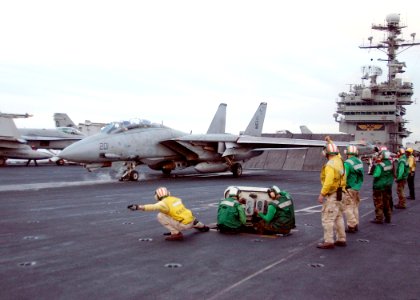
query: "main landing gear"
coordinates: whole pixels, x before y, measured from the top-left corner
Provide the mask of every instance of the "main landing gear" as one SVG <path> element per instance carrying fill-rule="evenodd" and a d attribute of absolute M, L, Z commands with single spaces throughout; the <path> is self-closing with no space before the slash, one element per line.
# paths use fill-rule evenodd
<path fill-rule="evenodd" d="M 242 166 L 240 163 L 234 163 L 231 167 L 231 172 L 232 172 L 234 177 L 239 177 L 241 176 L 243 171 Z"/>

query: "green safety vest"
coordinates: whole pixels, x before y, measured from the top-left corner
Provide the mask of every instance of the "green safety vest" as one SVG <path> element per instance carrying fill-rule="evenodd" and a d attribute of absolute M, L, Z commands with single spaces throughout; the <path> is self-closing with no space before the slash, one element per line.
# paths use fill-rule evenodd
<path fill-rule="evenodd" d="M 280 191 L 281 197 L 277 200 L 272 201 L 268 204 L 276 208 L 276 212 L 271 222 L 272 226 L 279 229 L 290 229 L 295 228 L 295 220 L 294 207 L 293 200 L 289 193 L 285 191 Z"/>
<path fill-rule="evenodd" d="M 246 221 L 246 218 L 244 210 L 240 203 L 235 199 L 230 197 L 220 201 L 218 207 L 217 224 L 222 225 L 234 229 L 236 229 L 242 226 L 241 217 Z"/>
<path fill-rule="evenodd" d="M 354 156 L 353 156 L 349 158 L 344 162 L 346 169 L 346 184 L 347 184 L 346 188 L 348 188 L 359 191 L 360 190 L 364 180 L 364 173 L 363 164 L 361 160 Z"/>
<path fill-rule="evenodd" d="M 409 172 L 409 165 L 407 159 L 408 158 L 404 155 L 402 155 L 398 160 L 397 175 L 397 180 L 405 180 L 408 178 Z"/>
<path fill-rule="evenodd" d="M 392 186 L 394 178 L 393 173 L 393 166 L 390 160 L 385 160 L 375 166 L 375 168 L 373 176 L 374 177 L 373 184 L 373 189 L 376 190 L 384 190 L 389 187 Z"/>

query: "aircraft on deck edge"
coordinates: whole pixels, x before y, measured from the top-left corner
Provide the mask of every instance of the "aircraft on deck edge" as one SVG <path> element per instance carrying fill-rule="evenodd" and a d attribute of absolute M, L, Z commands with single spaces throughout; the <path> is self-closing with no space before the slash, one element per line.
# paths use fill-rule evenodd
<path fill-rule="evenodd" d="M 27 118 L 31 116 L 28 114 L 12 114 L 0 113 L 0 166 L 5 165 L 8 158 L 17 159 L 28 159 L 28 164 L 30 160 L 35 160 L 33 161 L 52 158 L 51 154 L 42 152 L 32 149 L 30 145 L 28 145 L 27 140 L 24 139 L 19 132 L 13 120 L 15 118 Z"/>

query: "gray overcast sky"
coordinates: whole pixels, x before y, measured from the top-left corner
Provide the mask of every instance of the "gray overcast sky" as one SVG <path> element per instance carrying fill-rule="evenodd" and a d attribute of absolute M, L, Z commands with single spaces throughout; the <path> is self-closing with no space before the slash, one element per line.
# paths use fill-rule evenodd
<path fill-rule="evenodd" d="M 12 1 L 0 0 L 0 111 L 11 113 L 30 113 L 35 117 L 16 120 L 18 127 L 37 127 L 50 128 L 54 126 L 52 115 L 56 112 L 66 112 L 76 124 L 84 121 L 103 122 L 140 117 L 188 132 L 205 133 L 219 102 L 227 103 L 227 131 L 233 133 L 244 130 L 261 101 L 269 103 L 263 132 L 272 132 L 283 129 L 299 133 L 299 125 L 305 124 L 314 132 L 338 132 L 338 126 L 333 117 L 339 92 L 348 91 L 348 84 L 361 83 L 361 65 L 373 64 L 380 66 L 386 74 L 386 65 L 376 59 L 386 57 L 382 52 L 357 48 L 373 34 L 375 42 L 382 40 L 384 34 L 371 30 L 372 23 L 384 24 L 386 15 L 398 12 L 406 26 L 403 37 L 408 40 L 412 32 L 420 33 L 420 2 L 400 0 L 344 1 L 217 1 L 157 1 L 89 1 Z M 420 46 L 408 49 L 398 57 L 408 65 L 404 78 L 413 82 L 415 89 L 414 99 L 418 99 L 420 84 Z M 416 104 L 407 107 L 408 129 L 414 132 L 407 141 L 420 140 L 420 107 Z"/>

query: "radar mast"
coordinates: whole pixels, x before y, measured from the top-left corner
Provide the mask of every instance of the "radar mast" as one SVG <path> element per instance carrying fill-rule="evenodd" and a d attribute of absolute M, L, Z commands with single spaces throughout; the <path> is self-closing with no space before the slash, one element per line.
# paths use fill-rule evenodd
<path fill-rule="evenodd" d="M 386 59 L 377 60 L 387 62 L 388 73 L 386 82 L 378 83 L 378 79 L 382 74 L 382 68 L 372 65 L 362 66 L 362 80 L 370 80 L 368 87 L 364 83 L 352 85 L 349 92 L 343 92 L 339 94 L 340 98 L 337 102 L 337 110 L 334 116 L 339 125 L 340 132 L 352 134 L 356 140 L 364 140 L 373 144 L 386 146 L 392 151 L 396 151 L 402 144 L 402 139 L 408 137 L 410 133 L 404 125 L 409 122 L 404 119 L 407 110 L 404 106 L 412 104 L 413 86 L 412 82 L 405 82 L 396 75 L 405 73 L 406 63 L 398 61 L 397 56 L 402 52 L 414 46 L 420 45 L 420 43 L 415 41 L 415 33 L 410 34 L 412 39 L 407 41 L 400 37 L 405 26 L 400 24 L 400 14 L 389 14 L 384 25 L 373 24 L 371 29 L 386 32 L 384 40 L 374 44 L 373 37 L 368 38 L 369 44 L 358 47 L 362 49 L 376 49 L 386 53 Z"/>

